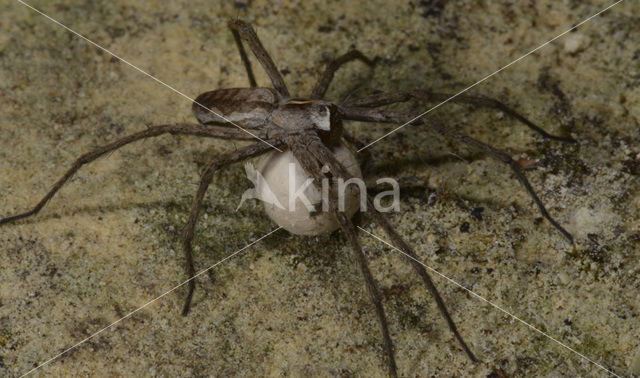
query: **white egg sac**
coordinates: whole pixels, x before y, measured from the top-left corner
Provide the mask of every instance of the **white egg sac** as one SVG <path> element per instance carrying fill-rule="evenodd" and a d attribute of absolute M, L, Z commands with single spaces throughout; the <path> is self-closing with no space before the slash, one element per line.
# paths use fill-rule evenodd
<path fill-rule="evenodd" d="M 287 150 L 283 152 L 273 151 L 262 156 L 258 163 L 258 170 L 265 180 L 258 189 L 259 198 L 263 200 L 264 207 L 268 216 L 280 226 L 294 234 L 303 235 L 315 235 L 332 232 L 338 228 L 339 224 L 335 218 L 329 211 L 328 194 L 330 185 L 338 190 L 339 198 L 343 198 L 344 206 L 340 208 L 350 217 L 356 212 L 366 198 L 366 189 L 362 195 L 362 199 L 355 182 L 360 182 L 360 188 L 364 188 L 361 171 L 353 153 L 341 143 L 331 150 L 337 159 L 347 170 L 353 178 L 351 181 L 343 180 L 346 185 L 339 185 L 337 180 L 324 179 L 321 183 L 317 183 L 322 189 L 317 188 L 298 162 L 291 151 Z"/>

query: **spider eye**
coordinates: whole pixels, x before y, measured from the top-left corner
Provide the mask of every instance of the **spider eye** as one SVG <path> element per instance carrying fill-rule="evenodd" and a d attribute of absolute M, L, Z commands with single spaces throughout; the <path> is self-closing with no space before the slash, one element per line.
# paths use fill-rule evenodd
<path fill-rule="evenodd" d="M 318 111 L 319 115 L 324 116 L 326 116 L 328 113 L 328 108 L 325 106 L 324 106 L 318 109 Z"/>

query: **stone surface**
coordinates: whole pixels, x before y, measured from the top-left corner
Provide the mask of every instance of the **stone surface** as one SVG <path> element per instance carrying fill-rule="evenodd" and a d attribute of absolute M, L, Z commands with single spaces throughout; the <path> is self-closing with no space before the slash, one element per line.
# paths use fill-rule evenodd
<path fill-rule="evenodd" d="M 522 187 L 500 162 L 410 125 L 359 155 L 365 177 L 406 177 L 429 184 L 427 189 L 405 187 L 400 212 L 390 219 L 425 263 L 620 376 L 636 372 L 640 325 L 640 147 L 638 134 L 640 94 L 640 4 L 627 0 L 579 28 L 584 40 L 577 51 L 559 39 L 470 90 L 505 102 L 550 132 L 574 135 L 577 145 L 548 142 L 500 112 L 449 104 L 432 111 L 429 116 L 535 164 L 526 173 L 553 216 L 576 236 L 574 248 L 543 219 Z M 179 2 L 36 0 L 32 5 L 191 97 L 215 88 L 247 86 L 247 79 L 225 20 L 238 16 L 253 23 L 294 95 L 308 95 L 324 63 L 353 46 L 381 60 L 373 71 L 356 62 L 339 71 L 327 97 L 337 101 L 382 91 L 424 88 L 455 94 L 610 4 L 603 1 L 397 1 L 336 2 L 316 1 Z M 0 228 L 0 376 L 18 376 L 178 285 L 186 278 L 180 238 L 203 166 L 214 156 L 246 144 L 185 137 L 164 136 L 125 147 L 82 169 L 36 217 Z M 378 322 L 344 236 L 297 237 L 281 230 L 199 277 L 191 314 L 179 315 L 186 289 L 175 290 L 37 371 L 39 376 L 85 375 L 242 376 L 385 376 L 386 370 Z M 0 215 L 14 214 L 34 204 L 81 153 L 151 125 L 192 120 L 189 101 L 15 1 L 2 0 L 0 16 Z M 433 277 L 462 333 L 483 363 L 471 364 L 452 337 L 426 289 L 400 255 L 362 232 L 360 238 L 382 292 L 401 376 L 487 376 L 498 371 L 509 376 L 606 376 L 600 368 L 441 278 Z M 194 243 L 198 270 L 212 265 L 275 228 L 256 201 L 235 212 L 242 192 L 251 186 L 240 164 L 221 171 L 210 188 Z M 345 126 L 359 138 L 370 142 L 395 127 L 352 122 Z M 383 231 L 364 216 L 355 216 L 359 225 L 383 238 Z M 417 115 L 435 104 L 415 103 L 398 106 Z M 268 85 L 267 77 L 256 67 L 259 84 Z"/>

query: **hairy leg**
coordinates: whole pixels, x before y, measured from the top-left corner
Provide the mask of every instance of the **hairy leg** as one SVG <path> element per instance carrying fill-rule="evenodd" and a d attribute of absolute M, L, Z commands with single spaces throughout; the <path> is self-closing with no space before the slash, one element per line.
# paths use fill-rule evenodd
<path fill-rule="evenodd" d="M 576 143 L 576 140 L 570 137 L 564 137 L 552 135 L 548 133 L 538 126 L 503 103 L 494 99 L 481 96 L 474 96 L 460 95 L 456 96 L 449 94 L 435 93 L 424 90 L 413 90 L 404 92 L 390 92 L 377 94 L 363 98 L 346 101 L 340 107 L 344 109 L 369 108 L 382 106 L 400 102 L 405 102 L 414 99 L 428 101 L 432 102 L 437 101 L 439 102 L 448 100 L 448 102 L 474 105 L 480 107 L 485 107 L 499 110 L 521 122 L 531 129 L 545 137 L 553 140 L 570 143 Z M 353 115 L 357 117 L 357 110 Z"/>
<path fill-rule="evenodd" d="M 399 234 L 395 230 L 386 219 L 383 214 L 379 212 L 375 209 L 374 205 L 369 197 L 367 201 L 367 211 L 385 231 L 385 233 L 392 239 L 390 240 L 411 258 L 406 258 L 414 269 L 423 280 L 429 291 L 435 300 L 442 315 L 445 319 L 451 331 L 459 342 L 465 352 L 472 361 L 474 362 L 478 361 L 458 331 L 456 326 L 449 313 L 444 302 L 427 271 L 419 262 L 418 256 L 415 253 Z"/>
<path fill-rule="evenodd" d="M 257 85 L 253 71 L 251 65 L 243 45 L 240 35 L 237 30 L 229 26 L 231 30 L 242 61 L 248 76 L 250 87 L 255 88 Z"/>
<path fill-rule="evenodd" d="M 183 248 L 185 253 L 188 277 L 191 278 L 196 275 L 193 263 L 191 242 L 192 242 L 195 228 L 204 196 L 208 188 L 212 181 L 214 173 L 223 166 L 257 156 L 271 150 L 270 146 L 263 143 L 259 143 L 228 153 L 213 159 L 207 166 L 201 178 L 198 190 L 192 204 L 189 218 L 183 233 Z M 195 288 L 195 280 L 189 280 L 189 290 L 183 308 L 182 314 L 187 315 Z"/>
<path fill-rule="evenodd" d="M 75 162 L 53 186 L 47 194 L 30 210 L 20 214 L 0 219 L 0 225 L 31 216 L 39 212 L 45 205 L 57 192 L 82 166 L 95 160 L 106 153 L 116 150 L 130 143 L 143 139 L 157 136 L 168 133 L 173 134 L 180 134 L 229 139 L 252 139 L 252 137 L 240 130 L 225 127 L 215 126 L 206 126 L 194 124 L 172 124 L 170 125 L 162 125 L 149 127 L 145 130 L 127 136 L 82 155 Z"/>
<path fill-rule="evenodd" d="M 390 376 L 397 377 L 397 369 L 393 349 L 393 344 L 390 335 L 380 293 L 366 261 L 366 258 L 357 240 L 356 231 L 352 223 L 343 212 L 338 211 L 338 207 L 336 193 L 332 193 L 329 197 L 330 207 L 331 212 L 336 216 L 342 230 L 348 238 L 365 281 L 366 288 L 375 307 L 377 316 L 381 327 L 384 343 L 385 352 L 388 358 Z M 320 162 L 327 164 L 332 167 L 332 172 L 346 172 L 342 166 L 335 166 L 334 161 L 327 160 L 327 156 L 333 156 L 329 150 L 321 143 L 319 138 L 316 137 L 312 140 L 303 141 L 301 144 L 291 144 L 292 152 L 305 171 L 315 179 L 314 183 L 319 183 L 325 177 L 321 170 Z M 347 179 L 347 176 L 341 176 Z"/>
<path fill-rule="evenodd" d="M 390 336 L 380 293 L 373 277 L 370 271 L 364 254 L 358 242 L 355 229 L 351 221 L 343 212 L 339 212 L 334 208 L 334 212 L 340 224 L 342 230 L 348 238 L 360 269 L 365 279 L 367 290 L 376 309 L 376 313 L 381 326 L 384 340 L 384 348 L 389 360 L 389 367 L 390 373 L 393 377 L 397 377 L 397 369 L 393 349 L 393 345 Z"/>
<path fill-rule="evenodd" d="M 423 280 L 431 294 L 434 298 L 441 313 L 447 322 L 450 329 L 470 359 L 474 362 L 478 361 L 458 331 L 456 326 L 449 313 L 443 300 L 429 275 L 423 266 L 420 264 L 417 256 L 409 246 L 400 236 L 381 213 L 377 211 L 370 198 L 367 198 L 367 210 L 379 225 L 380 224 L 392 240 L 394 244 L 398 245 L 410 258 L 408 259 L 414 269 Z M 337 172 L 339 176 L 348 179 L 348 174 L 346 170 L 335 158 L 326 147 L 317 143 L 309 144 L 309 151 L 316 155 L 322 161 L 331 167 L 332 172 Z M 341 226 L 345 229 L 341 222 Z M 350 225 L 351 222 L 347 219 Z"/>
<path fill-rule="evenodd" d="M 426 126 L 444 136 L 449 137 L 476 148 L 483 152 L 488 153 L 495 158 L 509 166 L 536 204 L 541 214 L 559 231 L 573 244 L 573 236 L 549 215 L 544 205 L 537 195 L 535 191 L 518 165 L 509 155 L 489 145 L 445 127 L 432 120 L 419 119 L 412 122 L 412 124 Z M 403 123 L 412 118 L 402 112 L 379 110 L 368 108 L 351 108 L 350 112 L 351 116 L 344 116 L 344 120 L 353 120 L 388 123 Z"/>
<path fill-rule="evenodd" d="M 312 99 L 319 99 L 323 98 L 333 78 L 336 71 L 343 65 L 356 59 L 361 61 L 371 67 L 375 64 L 375 60 L 370 59 L 357 50 L 352 50 L 348 52 L 330 62 L 314 87 L 311 96 Z"/>
<path fill-rule="evenodd" d="M 248 43 L 252 51 L 270 78 L 275 89 L 284 98 L 289 98 L 290 96 L 289 92 L 283 79 L 269 54 L 268 54 L 251 25 L 243 21 L 237 20 L 232 20 L 228 22 L 229 29 L 231 29 L 235 36 L 236 34 L 243 40 Z M 245 67 L 251 67 L 247 65 L 248 60 L 243 60 Z"/>
<path fill-rule="evenodd" d="M 573 244 L 573 236 L 554 219 L 550 216 L 545 207 L 528 180 L 520 168 L 517 162 L 512 159 L 508 154 L 493 147 L 468 136 L 456 132 L 448 129 L 438 124 L 429 124 L 429 126 L 442 135 L 450 137 L 491 155 L 498 160 L 509 166 L 536 204 L 541 214 L 559 231 Z"/>

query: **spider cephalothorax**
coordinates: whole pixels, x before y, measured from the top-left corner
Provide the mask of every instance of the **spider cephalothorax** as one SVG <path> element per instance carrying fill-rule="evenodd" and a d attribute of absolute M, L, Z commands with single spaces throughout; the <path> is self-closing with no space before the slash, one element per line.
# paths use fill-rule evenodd
<path fill-rule="evenodd" d="M 313 130 L 322 140 L 324 144 L 330 147 L 336 145 L 342 136 L 342 123 L 339 116 L 336 105 L 328 101 L 297 98 L 288 100 L 275 111 L 270 121 L 276 126 L 286 130 L 298 131 L 307 130 Z"/>

